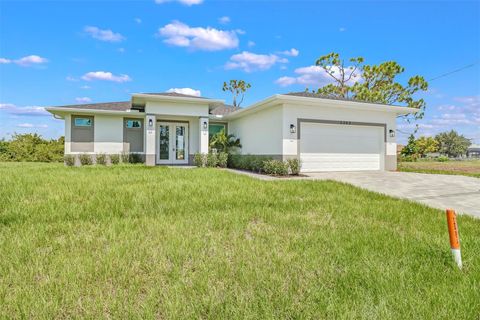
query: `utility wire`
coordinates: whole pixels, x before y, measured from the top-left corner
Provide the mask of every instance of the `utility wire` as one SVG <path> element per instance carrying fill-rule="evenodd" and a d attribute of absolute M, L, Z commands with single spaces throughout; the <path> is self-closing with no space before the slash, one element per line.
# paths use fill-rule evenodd
<path fill-rule="evenodd" d="M 428 80 L 428 82 L 442 78 L 458 72 L 472 67 L 476 64 L 478 63 L 478 61 L 470 64 L 446 73 L 440 75 L 435 77 Z"/>

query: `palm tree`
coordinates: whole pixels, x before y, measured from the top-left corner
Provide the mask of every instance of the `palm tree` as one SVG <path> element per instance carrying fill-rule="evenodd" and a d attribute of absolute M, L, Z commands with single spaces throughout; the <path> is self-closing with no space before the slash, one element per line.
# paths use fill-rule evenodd
<path fill-rule="evenodd" d="M 210 142 L 210 147 L 213 148 L 217 149 L 218 151 L 223 152 L 230 153 L 233 149 L 240 148 L 242 147 L 240 143 L 240 139 L 236 138 L 233 134 L 226 135 L 224 128 L 222 130 L 211 137 Z"/>

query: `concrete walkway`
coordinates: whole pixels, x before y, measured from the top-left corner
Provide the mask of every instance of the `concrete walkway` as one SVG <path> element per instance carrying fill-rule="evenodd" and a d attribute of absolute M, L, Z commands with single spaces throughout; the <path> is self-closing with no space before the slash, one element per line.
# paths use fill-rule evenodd
<path fill-rule="evenodd" d="M 306 179 L 327 180 L 334 180 L 352 184 L 362 188 L 396 197 L 416 201 L 440 209 L 453 208 L 458 214 L 467 214 L 475 217 L 480 218 L 480 179 L 471 177 L 456 175 L 423 174 L 419 173 L 399 172 L 376 172 L 335 172 L 309 173 Z"/>

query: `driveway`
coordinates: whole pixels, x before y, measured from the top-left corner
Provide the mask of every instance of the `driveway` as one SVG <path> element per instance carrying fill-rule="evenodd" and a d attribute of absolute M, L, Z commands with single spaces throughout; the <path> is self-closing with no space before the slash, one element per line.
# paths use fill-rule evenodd
<path fill-rule="evenodd" d="M 308 179 L 330 180 L 334 180 L 351 184 L 362 188 L 396 197 L 412 200 L 437 208 L 444 210 L 447 208 L 455 209 L 458 214 L 466 214 L 480 218 L 480 179 L 476 178 L 456 175 L 425 174 L 404 172 L 376 172 L 334 172 L 308 173 Z"/>

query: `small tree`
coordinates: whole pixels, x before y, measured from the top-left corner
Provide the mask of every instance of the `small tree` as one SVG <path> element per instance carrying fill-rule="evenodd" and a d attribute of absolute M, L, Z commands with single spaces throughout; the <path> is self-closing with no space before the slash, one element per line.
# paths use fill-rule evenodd
<path fill-rule="evenodd" d="M 228 91 L 232 93 L 233 97 L 233 101 L 232 103 L 234 107 L 240 107 L 240 106 L 244 99 L 245 93 L 251 86 L 251 84 L 247 83 L 243 80 L 230 80 L 228 84 L 224 82 L 222 90 L 225 92 Z M 240 101 L 236 100 L 240 97 Z"/>
<path fill-rule="evenodd" d="M 438 151 L 439 149 L 439 144 L 437 140 L 435 138 L 431 137 L 427 137 L 421 136 L 423 137 L 418 138 L 415 142 L 417 149 L 419 155 L 423 157 L 424 156 L 428 153 L 433 153 Z"/>
<path fill-rule="evenodd" d="M 440 153 L 448 155 L 450 157 L 457 157 L 466 154 L 468 148 L 471 144 L 470 140 L 469 140 L 462 135 L 459 135 L 454 129 L 449 132 L 443 132 L 438 134 L 435 138 L 439 144 L 439 149 Z"/>
<path fill-rule="evenodd" d="M 408 142 L 406 146 L 401 150 L 401 154 L 404 159 L 407 160 L 411 161 L 415 161 L 418 155 L 418 151 L 414 136 L 415 135 L 411 134 L 408 139 Z"/>
<path fill-rule="evenodd" d="M 242 147 L 240 143 L 240 139 L 236 138 L 233 134 L 226 135 L 224 128 L 221 131 L 212 136 L 212 137 L 210 141 L 210 147 L 216 149 L 221 152 L 229 153 L 233 150 Z"/>

